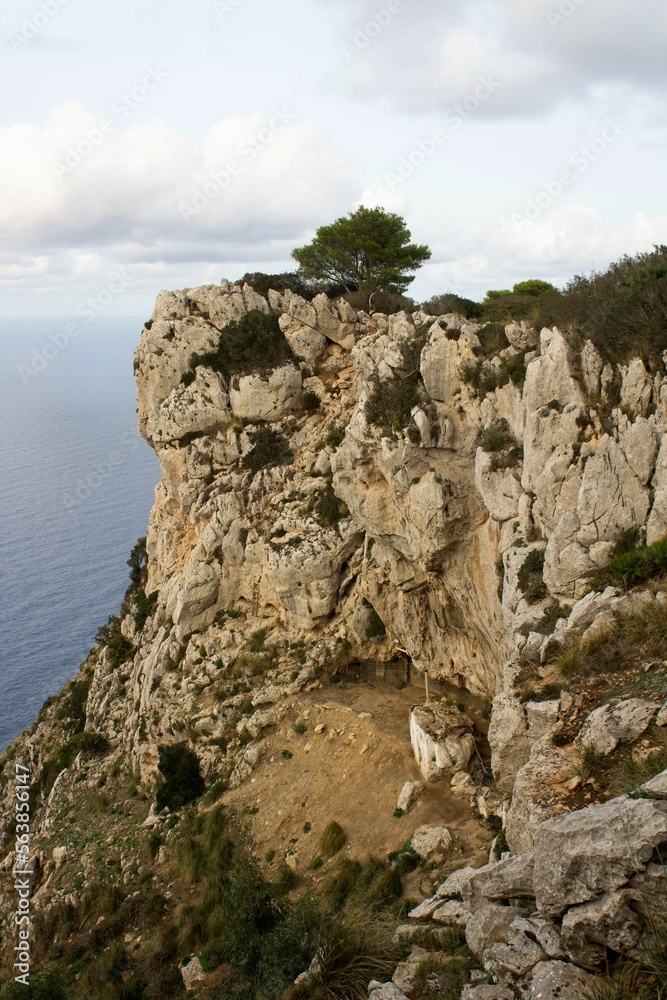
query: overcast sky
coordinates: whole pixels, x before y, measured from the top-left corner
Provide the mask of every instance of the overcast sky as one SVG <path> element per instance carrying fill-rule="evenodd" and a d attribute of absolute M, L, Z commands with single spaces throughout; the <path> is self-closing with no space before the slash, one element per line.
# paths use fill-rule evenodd
<path fill-rule="evenodd" d="M 14 0 L 0 12 L 0 86 L 5 98 L 0 131 L 0 271 L 2 316 L 75 316 L 82 303 L 112 287 L 108 313 L 150 314 L 157 291 L 240 277 L 247 270 L 291 270 L 290 249 L 310 240 L 316 228 L 362 205 L 381 205 L 404 215 L 416 241 L 429 244 L 434 254 L 411 287 L 418 300 L 448 290 L 474 297 L 530 276 L 563 284 L 569 277 L 667 240 L 667 4 L 662 0 L 250 0 L 117 0 L 113 5 L 66 0 Z"/>

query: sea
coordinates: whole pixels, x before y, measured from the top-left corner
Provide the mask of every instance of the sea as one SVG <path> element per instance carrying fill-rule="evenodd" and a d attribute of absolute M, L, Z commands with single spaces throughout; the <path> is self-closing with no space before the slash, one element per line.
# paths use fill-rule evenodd
<path fill-rule="evenodd" d="M 148 518 L 159 476 L 158 460 L 137 432 L 133 355 L 142 327 L 141 319 L 98 317 L 68 337 L 66 320 L 0 320 L 0 752 L 37 719 L 41 705 L 72 677 L 93 645 L 96 629 L 118 610 L 129 581 L 127 559 L 137 538 L 146 534 Z"/>

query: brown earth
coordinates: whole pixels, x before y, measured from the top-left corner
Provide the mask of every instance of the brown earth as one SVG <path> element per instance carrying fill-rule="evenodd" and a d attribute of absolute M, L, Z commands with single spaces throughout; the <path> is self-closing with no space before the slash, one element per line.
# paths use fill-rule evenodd
<path fill-rule="evenodd" d="M 423 699 L 423 693 L 413 686 L 400 691 L 383 685 L 365 684 L 357 686 L 331 686 L 300 696 L 299 701 L 290 705 L 279 725 L 267 732 L 264 755 L 252 778 L 241 787 L 225 793 L 221 801 L 232 810 L 249 817 L 259 858 L 274 850 L 276 867 L 287 858 L 301 875 L 310 876 L 309 865 L 320 853 L 317 841 L 328 823 L 335 819 L 344 829 L 348 840 L 340 855 L 362 859 L 372 855 L 382 858 L 401 847 L 421 824 L 446 825 L 455 839 L 441 870 L 451 870 L 467 863 L 478 865 L 486 863 L 491 836 L 483 821 L 474 818 L 469 796 L 452 794 L 447 780 L 430 783 L 407 815 L 395 819 L 397 797 L 405 781 L 420 778 L 409 739 L 410 706 Z M 423 874 L 408 888 L 428 894 L 436 875 L 425 881 Z M 293 729 L 297 721 L 308 728 L 301 736 Z"/>

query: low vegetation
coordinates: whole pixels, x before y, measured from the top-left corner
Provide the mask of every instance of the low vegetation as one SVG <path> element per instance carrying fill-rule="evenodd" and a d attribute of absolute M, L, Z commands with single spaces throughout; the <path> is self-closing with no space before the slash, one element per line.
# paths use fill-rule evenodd
<path fill-rule="evenodd" d="M 325 857 L 330 857 L 339 852 L 345 844 L 347 838 L 344 830 L 336 821 L 332 821 L 327 826 L 321 835 L 319 841 L 319 847 L 321 854 Z"/>
<path fill-rule="evenodd" d="M 369 423 L 380 428 L 384 436 L 394 436 L 410 424 L 412 417 L 412 410 L 421 402 L 423 395 L 421 384 L 420 363 L 421 353 L 426 341 L 425 336 L 417 336 L 410 340 L 403 340 L 398 344 L 402 357 L 401 368 L 394 371 L 394 378 L 382 382 L 377 377 L 373 380 L 369 399 L 366 405 L 366 418 Z"/>
<path fill-rule="evenodd" d="M 277 316 L 257 310 L 252 310 L 239 320 L 228 324 L 221 332 L 216 347 L 209 352 L 193 354 L 190 360 L 190 369 L 194 370 L 199 365 L 207 367 L 219 373 L 229 382 L 233 376 L 241 376 L 258 373 L 265 373 L 294 359 L 291 349 L 280 329 Z"/>
<path fill-rule="evenodd" d="M 547 596 L 548 592 L 543 578 L 544 562 L 544 551 L 539 549 L 533 549 L 525 559 L 518 574 L 518 583 L 524 597 L 529 604 L 535 604 Z"/>
<path fill-rule="evenodd" d="M 199 761 L 195 753 L 184 744 L 164 745 L 159 748 L 158 769 L 163 779 L 163 783 L 157 792 L 156 803 L 159 811 L 166 807 L 175 812 L 199 797 L 204 792 L 204 781 L 200 772 Z"/>
<path fill-rule="evenodd" d="M 620 586 L 627 589 L 651 579 L 662 575 L 667 572 L 667 537 L 647 546 L 640 546 L 614 555 L 605 570 L 595 580 L 596 587 L 602 588 L 607 585 Z"/>
<path fill-rule="evenodd" d="M 245 468 L 255 473 L 265 468 L 269 468 L 291 464 L 294 457 L 288 441 L 284 436 L 267 424 L 262 424 L 255 430 L 249 433 L 249 437 L 253 447 L 243 458 L 242 463 Z"/>

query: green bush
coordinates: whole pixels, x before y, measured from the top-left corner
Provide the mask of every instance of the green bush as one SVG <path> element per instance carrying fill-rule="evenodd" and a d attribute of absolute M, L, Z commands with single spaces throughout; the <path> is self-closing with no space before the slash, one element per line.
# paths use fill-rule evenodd
<path fill-rule="evenodd" d="M 631 587 L 667 572 L 667 537 L 649 546 L 642 546 L 630 551 L 621 552 L 612 558 L 605 571 L 596 578 L 595 583 L 600 586 L 609 584 L 626 587 Z"/>
<path fill-rule="evenodd" d="M 55 755 L 45 761 L 40 774 L 39 782 L 42 793 L 48 795 L 56 779 L 61 772 L 72 765 L 77 756 L 81 752 L 92 755 L 103 755 L 108 751 L 109 747 L 107 739 L 99 734 L 90 732 L 78 732 L 63 745 L 59 749 Z"/>
<path fill-rule="evenodd" d="M 501 452 L 517 445 L 516 439 L 510 430 L 507 420 L 503 418 L 496 421 L 487 427 L 481 432 L 480 439 L 480 445 L 485 452 L 492 453 Z"/>
<path fill-rule="evenodd" d="M 10 979 L 0 987 L 0 1000 L 68 1000 L 69 995 L 66 989 L 64 976 L 59 968 L 54 965 L 49 965 L 37 973 L 31 972 L 28 986 Z"/>
<path fill-rule="evenodd" d="M 135 597 L 136 603 L 136 611 L 134 617 L 134 622 L 135 628 L 138 632 L 142 631 L 147 620 L 153 613 L 157 605 L 159 594 L 157 590 L 147 595 L 142 587 L 137 589 Z"/>
<path fill-rule="evenodd" d="M 567 284 L 561 296 L 545 296 L 537 301 L 540 306 L 538 323 L 543 326 L 557 326 L 591 339 L 604 358 L 613 362 L 623 362 L 639 354 L 654 370 L 663 368 L 662 355 L 667 345 L 667 245 L 656 245 L 653 250 L 632 256 L 626 255 L 603 271 L 576 276 Z"/>
<path fill-rule="evenodd" d="M 193 371 L 198 365 L 210 368 L 219 373 L 229 382 L 233 376 L 242 376 L 257 373 L 266 373 L 295 358 L 280 328 L 277 316 L 256 310 L 252 310 L 239 320 L 229 324 L 221 331 L 217 346 L 211 351 L 200 354 L 194 353 L 190 360 L 190 367 Z"/>
<path fill-rule="evenodd" d="M 55 713 L 56 720 L 62 721 L 75 733 L 80 733 L 84 731 L 86 720 L 87 701 L 91 683 L 90 680 L 84 679 L 70 682 Z"/>
<path fill-rule="evenodd" d="M 313 511 L 319 523 L 326 527 L 330 527 L 335 525 L 341 520 L 349 516 L 349 509 L 345 503 L 335 494 L 332 483 L 329 482 L 325 488 L 317 492 L 315 501 Z"/>
<path fill-rule="evenodd" d="M 328 446 L 332 448 L 338 448 L 342 443 L 345 437 L 345 429 L 337 425 L 333 425 L 327 433 L 325 441 Z"/>
<path fill-rule="evenodd" d="M 176 811 L 198 798 L 204 792 L 204 781 L 200 772 L 199 761 L 195 753 L 183 743 L 159 747 L 158 769 L 164 780 L 156 795 L 156 803 L 159 811 L 166 807 L 171 811 Z"/>
<path fill-rule="evenodd" d="M 253 446 L 249 453 L 245 455 L 242 461 L 243 466 L 253 472 L 257 472 L 264 468 L 269 468 L 291 464 L 294 457 L 286 438 L 267 424 L 263 424 L 256 430 L 249 435 Z"/>
<path fill-rule="evenodd" d="M 301 401 L 301 404 L 304 410 L 308 412 L 313 412 L 319 409 L 321 405 L 321 400 L 318 394 L 313 391 L 308 391 L 303 394 Z"/>
<path fill-rule="evenodd" d="M 432 316 L 438 316 L 453 313 L 463 316 L 468 319 L 476 319 L 481 317 L 483 311 L 480 303 L 464 298 L 452 293 L 444 293 L 432 297 L 420 306 L 421 310 Z"/>
<path fill-rule="evenodd" d="M 371 391 L 365 410 L 366 419 L 371 424 L 379 427 L 385 436 L 395 436 L 397 432 L 407 427 L 411 420 L 411 411 L 423 398 L 421 387 L 420 364 L 421 353 L 426 341 L 426 336 L 417 336 L 412 339 L 399 342 L 399 347 L 403 360 L 401 368 L 394 371 L 394 378 L 383 382 L 378 378 L 371 379 Z"/>
<path fill-rule="evenodd" d="M 518 580 L 519 586 L 525 598 L 529 604 L 537 603 L 546 596 L 548 592 L 543 580 L 544 558 L 544 550 L 533 549 L 527 556 L 518 573 Z"/>

